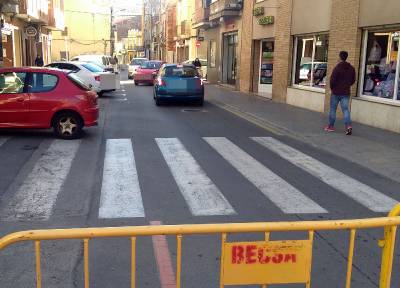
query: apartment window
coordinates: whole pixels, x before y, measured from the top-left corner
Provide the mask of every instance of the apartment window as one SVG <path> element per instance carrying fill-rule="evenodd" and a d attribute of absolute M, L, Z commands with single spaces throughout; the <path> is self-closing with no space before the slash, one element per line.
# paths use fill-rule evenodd
<path fill-rule="evenodd" d="M 364 38 L 362 62 L 361 71 L 363 85 L 360 85 L 361 95 L 393 101 L 399 101 L 400 99 L 399 79 L 400 61 L 398 55 L 400 43 L 400 29 L 373 31 L 365 31 Z"/>
<path fill-rule="evenodd" d="M 321 90 L 325 89 L 327 78 L 327 68 L 328 52 L 329 38 L 328 34 L 318 34 L 316 35 L 295 37 L 294 54 L 294 58 L 295 60 L 293 70 L 293 85 L 299 87 L 321 89 Z"/>

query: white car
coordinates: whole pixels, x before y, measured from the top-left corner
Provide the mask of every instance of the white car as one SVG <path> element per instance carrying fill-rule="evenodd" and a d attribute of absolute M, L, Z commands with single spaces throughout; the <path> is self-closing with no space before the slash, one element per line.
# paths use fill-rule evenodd
<path fill-rule="evenodd" d="M 128 77 L 131 79 L 133 79 L 133 75 L 137 73 L 136 72 L 141 66 L 144 62 L 149 61 L 149 59 L 145 58 L 133 58 L 130 63 L 128 69 Z"/>
<path fill-rule="evenodd" d="M 110 72 L 106 72 L 99 66 L 93 63 L 87 62 L 53 62 L 45 67 L 56 68 L 62 70 L 70 71 L 76 74 L 85 84 L 89 86 L 98 93 L 109 91 L 117 90 L 116 83 L 115 74 Z"/>
<path fill-rule="evenodd" d="M 111 56 L 105 55 L 99 55 L 85 54 L 83 55 L 79 55 L 74 57 L 69 61 L 80 62 L 92 62 L 96 64 L 101 65 L 105 67 L 107 71 L 114 72 L 117 64 Z"/>
<path fill-rule="evenodd" d="M 201 65 L 201 70 L 203 79 L 207 79 L 207 66 L 208 64 L 206 59 L 199 59 L 202 66 Z M 191 60 L 188 60 L 183 62 L 183 64 L 193 64 L 193 63 L 195 59 Z"/>

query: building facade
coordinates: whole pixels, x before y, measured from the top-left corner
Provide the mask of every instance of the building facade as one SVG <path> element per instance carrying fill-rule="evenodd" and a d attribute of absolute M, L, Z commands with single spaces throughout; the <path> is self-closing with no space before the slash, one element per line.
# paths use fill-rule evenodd
<path fill-rule="evenodd" d="M 51 56 L 53 61 L 68 60 L 80 54 L 110 54 L 111 39 L 110 34 L 111 26 L 111 13 L 109 5 L 100 5 L 99 1 L 91 0 L 82 1 L 78 0 L 69 0 L 64 2 L 65 8 L 65 30 L 53 33 L 52 46 L 52 51 Z"/>
<path fill-rule="evenodd" d="M 274 70 L 272 84 L 272 99 L 277 101 L 320 112 L 327 112 L 329 108 L 330 90 L 329 81 L 332 70 L 338 62 L 338 55 L 341 50 L 349 51 L 349 61 L 357 70 L 357 81 L 352 91 L 352 112 L 353 120 L 365 124 L 393 131 L 400 132 L 400 123 L 399 119 L 400 107 L 399 78 L 400 60 L 398 56 L 400 32 L 400 14 L 394 12 L 400 8 L 400 2 L 395 0 L 389 0 L 384 3 L 368 0 L 329 0 L 325 1 L 311 0 L 278 0 L 277 5 L 278 9 L 275 23 Z"/>
<path fill-rule="evenodd" d="M 35 60 L 38 55 L 42 57 L 45 65 L 51 61 L 51 47 L 53 32 L 59 30 L 64 30 L 64 0 L 21 0 L 19 1 L 8 1 L 2 2 L 1 12 L 4 20 L 4 24 L 2 28 L 3 61 L 2 65 L 6 67 L 19 66 L 31 66 L 35 64 Z"/>
<path fill-rule="evenodd" d="M 195 11 L 193 27 L 197 29 L 196 36 L 201 48 L 196 53 L 199 58 L 206 56 L 207 62 L 207 78 L 210 83 L 222 83 L 234 86 L 238 89 L 240 88 L 241 58 L 245 53 L 242 53 L 243 43 L 252 34 L 246 33 L 243 34 L 243 8 L 245 3 L 241 0 L 206 0 L 202 1 L 196 1 L 196 11 Z"/>
<path fill-rule="evenodd" d="M 256 0 L 252 1 L 228 0 L 214 0 L 210 3 L 205 0 L 196 2 L 196 7 L 193 26 L 207 45 L 207 65 L 209 82 L 231 84 L 238 90 L 255 93 L 276 101 L 320 112 L 327 112 L 329 108 L 330 90 L 329 81 L 332 70 L 338 62 L 338 55 L 341 50 L 349 51 L 349 62 L 357 69 L 357 81 L 352 90 L 352 113 L 354 121 L 400 133 L 400 59 L 398 55 L 400 34 L 400 16 L 399 12 L 400 4 L 399 0 L 388 0 L 384 2 L 371 0 Z"/>

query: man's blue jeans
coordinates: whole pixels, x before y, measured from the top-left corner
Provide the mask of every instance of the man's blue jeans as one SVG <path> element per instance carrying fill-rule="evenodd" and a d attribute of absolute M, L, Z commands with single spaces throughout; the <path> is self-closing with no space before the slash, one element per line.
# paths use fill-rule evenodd
<path fill-rule="evenodd" d="M 333 128 L 336 120 L 336 113 L 339 102 L 341 104 L 341 108 L 344 116 L 345 125 L 347 126 L 351 126 L 351 119 L 349 107 L 350 96 L 342 95 L 336 95 L 332 94 L 330 100 L 329 126 Z"/>

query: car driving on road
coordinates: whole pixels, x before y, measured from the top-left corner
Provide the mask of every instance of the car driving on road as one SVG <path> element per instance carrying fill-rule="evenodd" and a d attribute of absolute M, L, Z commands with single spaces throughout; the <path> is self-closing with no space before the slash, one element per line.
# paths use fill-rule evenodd
<path fill-rule="evenodd" d="M 154 92 L 154 97 L 156 105 L 161 105 L 163 101 L 172 100 L 195 101 L 199 106 L 203 105 L 204 99 L 204 84 L 196 68 L 192 65 L 165 64 L 160 69 L 155 81 Z"/>
<path fill-rule="evenodd" d="M 56 135 L 61 138 L 66 139 L 74 139 L 80 137 L 83 127 L 87 127 L 97 125 L 99 110 L 96 93 L 87 86 L 82 81 L 76 74 L 54 69 L 44 68 L 5 68 L 0 70 L 0 128 L 23 128 L 46 129 L 53 128 Z"/>
<path fill-rule="evenodd" d="M 159 70 L 163 64 L 165 62 L 159 61 L 146 61 L 139 67 L 133 77 L 135 85 L 145 84 L 152 85 L 154 84 L 154 80 Z"/>
<path fill-rule="evenodd" d="M 128 66 L 128 78 L 132 80 L 137 71 L 144 62 L 149 61 L 150 60 L 146 58 L 133 58 Z"/>

